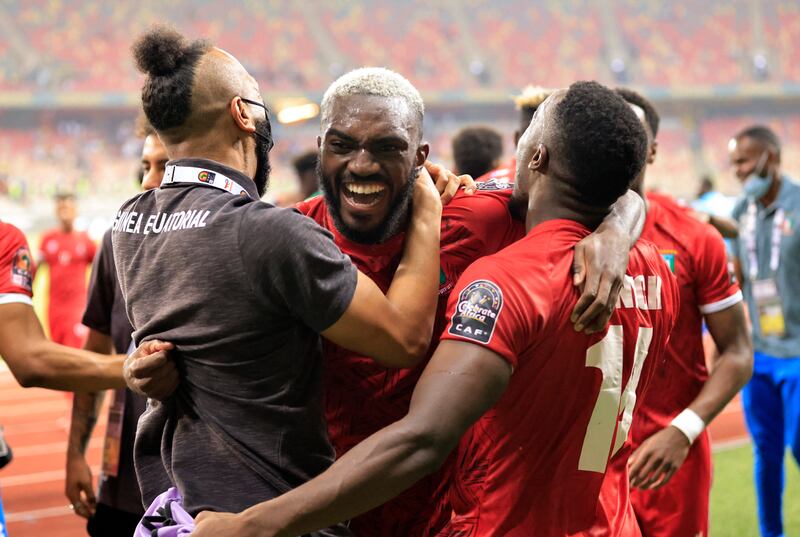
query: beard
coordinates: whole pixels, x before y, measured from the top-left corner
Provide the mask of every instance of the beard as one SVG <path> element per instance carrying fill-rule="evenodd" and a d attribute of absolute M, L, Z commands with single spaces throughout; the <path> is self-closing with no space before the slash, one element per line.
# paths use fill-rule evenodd
<path fill-rule="evenodd" d="M 253 178 L 259 197 L 263 197 L 268 187 L 269 179 L 271 168 L 269 157 L 271 134 L 271 127 L 268 120 L 264 119 L 255 122 L 256 132 L 255 140 L 256 146 L 256 157 L 257 167 Z"/>
<path fill-rule="evenodd" d="M 380 224 L 371 230 L 361 230 L 353 228 L 347 225 L 342 218 L 340 197 L 333 189 L 333 178 L 329 178 L 324 175 L 321 163 L 318 159 L 317 168 L 317 174 L 325 199 L 330 214 L 338 231 L 349 240 L 361 244 L 376 244 L 381 243 L 396 235 L 403 229 L 412 208 L 412 203 L 414 183 L 419 172 L 419 168 L 412 168 L 404 186 L 395 196 L 390 205 L 386 216 Z"/>

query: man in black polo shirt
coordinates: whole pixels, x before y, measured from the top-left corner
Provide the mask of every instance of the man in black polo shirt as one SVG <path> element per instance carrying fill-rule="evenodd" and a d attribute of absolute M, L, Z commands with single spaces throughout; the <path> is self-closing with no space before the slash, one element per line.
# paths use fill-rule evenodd
<path fill-rule="evenodd" d="M 88 519 L 87 532 L 93 537 L 132 535 L 144 512 L 133 462 L 133 448 L 138 419 L 146 408 L 146 398 L 127 389 L 115 390 L 110 410 L 103 452 L 102 470 L 99 481 L 98 500 L 95 499 L 91 470 L 85 456 L 87 447 L 96 423 L 105 392 L 74 393 L 66 466 L 66 494 L 76 514 Z M 127 353 L 131 344 L 133 330 L 127 317 L 113 259 L 111 228 L 104 235 L 93 266 L 87 305 L 82 321 L 90 330 L 84 349 L 100 353 Z M 143 138 L 141 187 L 145 190 L 157 188 L 163 179 L 167 157 L 166 149 L 145 119 L 141 116 L 137 122 L 138 134 Z"/>
<path fill-rule="evenodd" d="M 396 157 L 413 163 L 420 176 L 415 185 L 405 253 L 386 296 L 335 247 L 331 234 L 294 210 L 279 209 L 258 201 L 267 184 L 271 135 L 268 118 L 256 83 L 234 57 L 203 42 L 186 43 L 180 35 L 162 28 L 150 31 L 133 46 L 138 65 L 147 76 L 142 94 L 144 110 L 172 157 L 160 189 L 139 195 L 123 205 L 113 227 L 114 257 L 135 341 L 158 339 L 172 342 L 183 381 L 175 395 L 164 403 L 152 403 L 139 422 L 135 452 L 137 471 L 145 504 L 170 486 L 178 486 L 190 514 L 205 510 L 237 511 L 296 487 L 326 469 L 333 459 L 322 416 L 320 334 L 342 346 L 375 358 L 386 366 L 408 367 L 424 356 L 432 331 L 438 285 L 441 200 L 423 167 L 424 152 L 401 148 Z M 382 200 L 356 185 L 365 207 Z M 347 533 L 343 527 L 328 532 Z"/>

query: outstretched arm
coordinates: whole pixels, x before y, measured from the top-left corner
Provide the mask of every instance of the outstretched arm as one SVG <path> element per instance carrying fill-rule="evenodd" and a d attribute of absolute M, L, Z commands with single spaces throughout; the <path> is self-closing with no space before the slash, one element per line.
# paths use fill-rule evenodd
<path fill-rule="evenodd" d="M 237 515 L 201 512 L 193 537 L 209 537 L 215 535 L 265 536 L 294 536 L 308 533 L 360 514 L 392 498 L 441 465 L 468 427 L 496 402 L 505 390 L 511 377 L 511 368 L 507 361 L 484 347 L 460 341 L 442 341 L 415 388 L 408 416 L 378 432 L 351 450 L 320 476 L 276 499 L 255 506 Z"/>
<path fill-rule="evenodd" d="M 125 356 L 105 356 L 60 345 L 48 340 L 31 306 L 23 303 L 0 304 L 0 352 L 16 379 L 24 387 L 39 387 L 69 391 L 95 391 L 125 386 L 122 374 L 122 364 Z"/>

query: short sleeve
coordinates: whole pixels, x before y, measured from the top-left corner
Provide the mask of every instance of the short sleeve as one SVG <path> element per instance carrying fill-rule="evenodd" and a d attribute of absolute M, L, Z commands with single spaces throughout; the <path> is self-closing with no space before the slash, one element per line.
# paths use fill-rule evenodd
<path fill-rule="evenodd" d="M 704 225 L 702 236 L 696 248 L 696 264 L 697 300 L 701 313 L 705 315 L 725 310 L 742 300 L 742 294 L 729 268 L 727 254 L 724 242 L 719 232 L 709 225 Z"/>
<path fill-rule="evenodd" d="M 23 303 L 30 304 L 33 295 L 32 284 L 35 273 L 35 264 L 26 240 L 23 234 L 17 228 L 7 224 L 0 224 L 2 232 L 0 239 L 0 304 L 15 303 Z"/>
<path fill-rule="evenodd" d="M 350 260 L 335 244 L 332 235 L 309 218 L 292 209 L 279 209 L 262 202 L 254 202 L 248 209 L 240 224 L 239 243 L 243 263 L 250 279 L 253 290 L 267 303 L 279 305 L 317 332 L 323 331 L 339 320 L 352 301 L 357 281 L 357 270 Z"/>
<path fill-rule="evenodd" d="M 87 305 L 82 320 L 82 324 L 105 335 L 111 335 L 111 320 L 114 302 L 114 294 L 116 286 L 116 273 L 113 261 L 113 254 L 110 228 L 104 236 L 99 251 L 94 259 L 88 293 Z"/>
<path fill-rule="evenodd" d="M 528 321 L 537 317 L 539 312 L 533 311 L 535 305 L 523 303 L 524 294 L 517 291 L 515 283 L 488 258 L 479 261 L 470 266 L 459 279 L 448 302 L 447 313 L 447 323 L 441 340 L 465 341 L 488 348 L 505 359 L 516 369 L 519 357 L 535 336 Z"/>

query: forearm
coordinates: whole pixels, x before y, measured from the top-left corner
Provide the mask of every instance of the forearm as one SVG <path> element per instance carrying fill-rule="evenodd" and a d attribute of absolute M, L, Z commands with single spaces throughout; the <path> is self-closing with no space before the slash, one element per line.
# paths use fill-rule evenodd
<path fill-rule="evenodd" d="M 709 214 L 708 223 L 716 229 L 725 239 L 734 239 L 738 237 L 739 233 L 737 222 L 732 219 Z"/>
<path fill-rule="evenodd" d="M 410 350 L 416 349 L 412 354 L 422 355 L 426 352 L 431 338 L 436 310 L 438 295 L 438 279 L 440 267 L 439 253 L 440 245 L 441 209 L 423 207 L 416 208 L 408 229 L 404 254 L 386 296 L 394 309 L 395 325 L 402 340 L 408 342 Z"/>
<path fill-rule="evenodd" d="M 646 212 L 644 202 L 642 198 L 632 190 L 628 190 L 625 194 L 618 199 L 612 206 L 611 211 L 597 228 L 597 232 L 601 233 L 612 229 L 616 231 L 621 230 L 630 238 L 630 247 L 632 247 L 639 238 L 643 229 L 646 218 Z"/>
<path fill-rule="evenodd" d="M 689 406 L 706 424 L 710 423 L 726 406 L 750 379 L 752 372 L 752 357 L 746 345 L 740 345 L 733 348 L 729 348 L 722 351 L 709 378 L 696 398 Z"/>
<path fill-rule="evenodd" d="M 93 392 L 108 389 L 124 388 L 125 384 L 122 374 L 122 367 L 125 355 L 106 356 L 60 345 L 47 340 L 43 340 L 30 345 L 26 354 L 21 360 L 28 360 L 28 373 L 24 385 L 58 390 L 82 392 Z"/>
<path fill-rule="evenodd" d="M 69 458 L 74 457 L 84 457 L 88 443 L 96 424 L 105 393 L 101 392 L 75 393 L 73 399 L 72 413 L 67 453 Z M 89 351 L 107 355 L 113 352 L 113 343 L 110 336 L 91 328 L 83 349 Z"/>
<path fill-rule="evenodd" d="M 441 465 L 454 444 L 441 447 L 433 436 L 415 433 L 409 429 L 404 420 L 387 427 L 366 440 L 347 453 L 325 472 L 313 480 L 274 500 L 257 505 L 243 512 L 242 516 L 249 530 L 248 535 L 277 535 L 291 537 L 308 533 L 348 519 L 386 502 Z"/>
<path fill-rule="evenodd" d="M 98 418 L 100 409 L 104 398 L 105 392 L 94 392 L 90 393 L 74 393 L 69 438 L 67 452 L 68 458 L 76 456 L 84 457 L 86 452 L 87 447 Z"/>
<path fill-rule="evenodd" d="M 689 407 L 708 425 L 747 382 L 752 374 L 753 360 L 752 345 L 747 326 L 743 303 L 740 302 L 724 310 L 706 315 L 705 320 L 712 338 L 720 353 L 714 364 L 711 375 L 701 391 Z"/>

